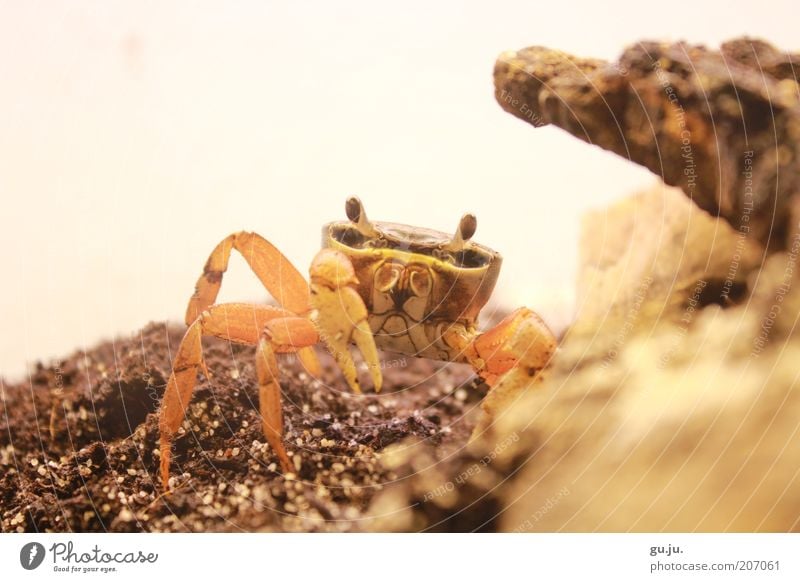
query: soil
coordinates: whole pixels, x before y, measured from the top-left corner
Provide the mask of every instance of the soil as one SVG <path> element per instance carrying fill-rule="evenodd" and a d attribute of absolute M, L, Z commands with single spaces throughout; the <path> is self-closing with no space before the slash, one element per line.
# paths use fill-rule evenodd
<path fill-rule="evenodd" d="M 383 353 L 384 390 L 379 394 L 352 395 L 330 357 L 319 349 L 323 370 L 321 379 L 310 378 L 291 355 L 281 361 L 287 448 L 298 471 L 283 475 L 260 430 L 253 348 L 210 338 L 204 339 L 204 352 L 212 379 L 200 376 L 184 425 L 175 441 L 172 468 L 174 491 L 165 496 L 159 477 L 157 410 L 171 368 L 170 362 L 185 329 L 154 322 L 132 337 L 107 342 L 48 365 L 38 364 L 27 382 L 9 385 L 1 379 L 2 399 L 0 406 L 0 523 L 3 532 L 85 531 L 357 531 L 367 529 L 365 515 L 372 497 L 399 478 L 380 461 L 381 450 L 406 438 L 424 439 L 441 458 L 460 450 L 469 438 L 485 388 L 466 366 Z"/>

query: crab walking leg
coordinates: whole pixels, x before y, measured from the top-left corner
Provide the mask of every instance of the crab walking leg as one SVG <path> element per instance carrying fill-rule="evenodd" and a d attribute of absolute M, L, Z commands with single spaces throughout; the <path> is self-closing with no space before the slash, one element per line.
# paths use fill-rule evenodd
<path fill-rule="evenodd" d="M 277 248 L 258 234 L 243 231 L 229 235 L 214 248 L 207 261 L 187 307 L 185 318 L 186 324 L 190 325 L 202 312 L 215 302 L 220 288 L 224 272 L 227 270 L 231 252 L 234 248 L 241 254 L 265 287 L 281 306 L 296 314 L 305 314 L 309 309 L 309 289 L 305 278 Z"/>
<path fill-rule="evenodd" d="M 473 342 L 473 346 L 479 358 L 486 363 L 484 374 L 488 383 L 493 386 L 499 377 L 512 371 L 516 371 L 526 377 L 533 377 L 548 364 L 557 346 L 557 341 L 543 320 L 532 310 L 525 308 L 519 308 L 506 317 L 496 326 L 478 336 Z"/>
<path fill-rule="evenodd" d="M 256 355 L 256 367 L 259 390 L 259 404 L 262 417 L 262 426 L 264 434 L 268 442 L 277 455 L 284 472 L 293 472 L 293 468 L 283 444 L 283 419 L 280 387 L 278 379 L 278 366 L 274 351 L 268 339 L 262 337 L 258 344 Z"/>
<path fill-rule="evenodd" d="M 382 378 L 375 341 L 368 323 L 368 311 L 361 297 L 355 288 L 358 283 L 352 264 L 345 255 L 332 249 L 324 249 L 315 256 L 310 269 L 311 283 L 311 303 L 314 309 L 312 316 L 319 330 L 322 339 L 338 364 L 346 380 L 353 391 L 360 393 L 356 367 L 349 349 L 349 344 L 354 342 L 360 351 L 367 366 L 376 392 L 380 391 L 382 384 Z"/>
<path fill-rule="evenodd" d="M 195 384 L 197 371 L 203 365 L 201 340 L 203 320 L 199 319 L 189 327 L 180 344 L 160 407 L 159 414 L 160 450 L 160 466 L 162 483 L 165 488 L 169 489 L 169 469 L 171 458 L 171 442 L 184 417 L 186 408 Z"/>
<path fill-rule="evenodd" d="M 204 370 L 201 341 L 202 335 L 211 335 L 239 343 L 256 344 L 264 330 L 275 328 L 273 334 L 285 343 L 280 346 L 280 351 L 295 351 L 294 341 L 304 347 L 317 342 L 318 334 L 309 319 L 296 317 L 291 312 L 275 307 L 232 303 L 216 305 L 203 312 L 189 327 L 178 349 L 159 412 L 159 421 L 162 483 L 168 487 L 172 440 L 182 422 L 195 385 L 198 369 Z"/>
<path fill-rule="evenodd" d="M 494 327 L 482 333 L 471 335 L 461 328 L 455 327 L 446 333 L 445 341 L 462 351 L 477 373 L 491 386 L 495 386 L 499 380 L 513 374 L 521 380 L 533 378 L 548 364 L 557 346 L 557 341 L 543 320 L 532 309 L 520 308 L 509 315 Z"/>
<path fill-rule="evenodd" d="M 279 318 L 269 320 L 265 326 L 265 332 L 272 341 L 274 347 L 278 353 L 295 352 L 305 370 L 314 377 L 318 378 L 321 374 L 321 366 L 313 347 L 319 342 L 319 335 L 314 325 L 308 317 L 299 317 L 292 314 Z"/>
<path fill-rule="evenodd" d="M 268 321 L 258 343 L 256 357 L 256 368 L 259 387 L 259 405 L 262 418 L 262 429 L 268 442 L 278 457 L 284 472 L 292 472 L 294 468 L 290 462 L 283 444 L 283 422 L 278 368 L 275 354 L 294 351 L 302 352 L 309 349 L 320 340 L 317 331 L 310 319 L 299 317 L 285 317 Z"/>
<path fill-rule="evenodd" d="M 505 377 L 512 373 L 524 381 L 537 375 L 548 364 L 556 350 L 557 342 L 553 334 L 541 318 L 532 310 L 525 308 L 519 308 L 501 321 L 498 325 L 477 337 L 473 343 L 474 350 L 486 364 L 487 383 L 495 385 L 499 377 Z"/>
<path fill-rule="evenodd" d="M 451 336 L 449 340 L 462 343 L 467 359 L 492 388 L 482 404 L 489 423 L 497 419 L 500 413 L 515 401 L 524 391 L 542 380 L 542 373 L 555 353 L 557 346 L 557 341 L 543 320 L 534 312 L 526 308 L 520 308 L 505 318 L 495 327 L 474 337 L 471 342 L 462 335 Z M 478 426 L 473 435 L 478 434 L 487 428 Z"/>

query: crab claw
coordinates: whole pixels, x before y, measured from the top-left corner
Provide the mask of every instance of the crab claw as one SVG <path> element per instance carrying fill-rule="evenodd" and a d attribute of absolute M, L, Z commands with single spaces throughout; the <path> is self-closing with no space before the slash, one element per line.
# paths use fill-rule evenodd
<path fill-rule="evenodd" d="M 313 260 L 310 270 L 311 303 L 314 309 L 313 318 L 323 341 L 335 359 L 352 390 L 360 394 L 356 365 L 349 350 L 349 344 L 354 342 L 360 351 L 369 371 L 376 393 L 381 389 L 382 379 L 376 346 L 368 321 L 368 311 L 361 297 L 355 287 L 358 283 L 353 266 L 346 256 L 334 249 L 322 249 Z"/>

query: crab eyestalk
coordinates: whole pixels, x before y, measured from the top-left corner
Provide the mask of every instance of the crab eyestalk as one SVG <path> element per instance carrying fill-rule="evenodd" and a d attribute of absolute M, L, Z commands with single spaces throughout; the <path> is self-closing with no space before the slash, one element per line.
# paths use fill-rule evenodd
<path fill-rule="evenodd" d="M 462 251 L 466 243 L 474 236 L 477 226 L 477 220 L 474 214 L 468 213 L 463 215 L 460 221 L 455 233 L 452 238 L 445 246 L 443 250 L 453 253 L 457 253 Z"/>
<path fill-rule="evenodd" d="M 368 219 L 362 203 L 358 197 L 353 196 L 347 199 L 345 208 L 347 216 L 361 234 L 368 238 L 373 238 L 377 237 L 377 232 L 372 224 Z"/>

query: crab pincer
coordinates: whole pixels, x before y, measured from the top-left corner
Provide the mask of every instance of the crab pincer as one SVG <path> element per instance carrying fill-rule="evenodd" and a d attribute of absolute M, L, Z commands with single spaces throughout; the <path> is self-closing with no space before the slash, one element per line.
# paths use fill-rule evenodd
<path fill-rule="evenodd" d="M 344 254 L 332 249 L 323 249 L 317 254 L 310 267 L 312 318 L 318 330 L 321 339 L 335 359 L 351 389 L 357 393 L 361 392 L 355 363 L 349 349 L 351 343 L 355 344 L 360 351 L 368 369 L 376 392 L 380 391 L 382 384 L 382 378 L 375 341 L 368 322 L 369 313 L 363 300 L 356 289 L 358 283 L 352 263 Z"/>

